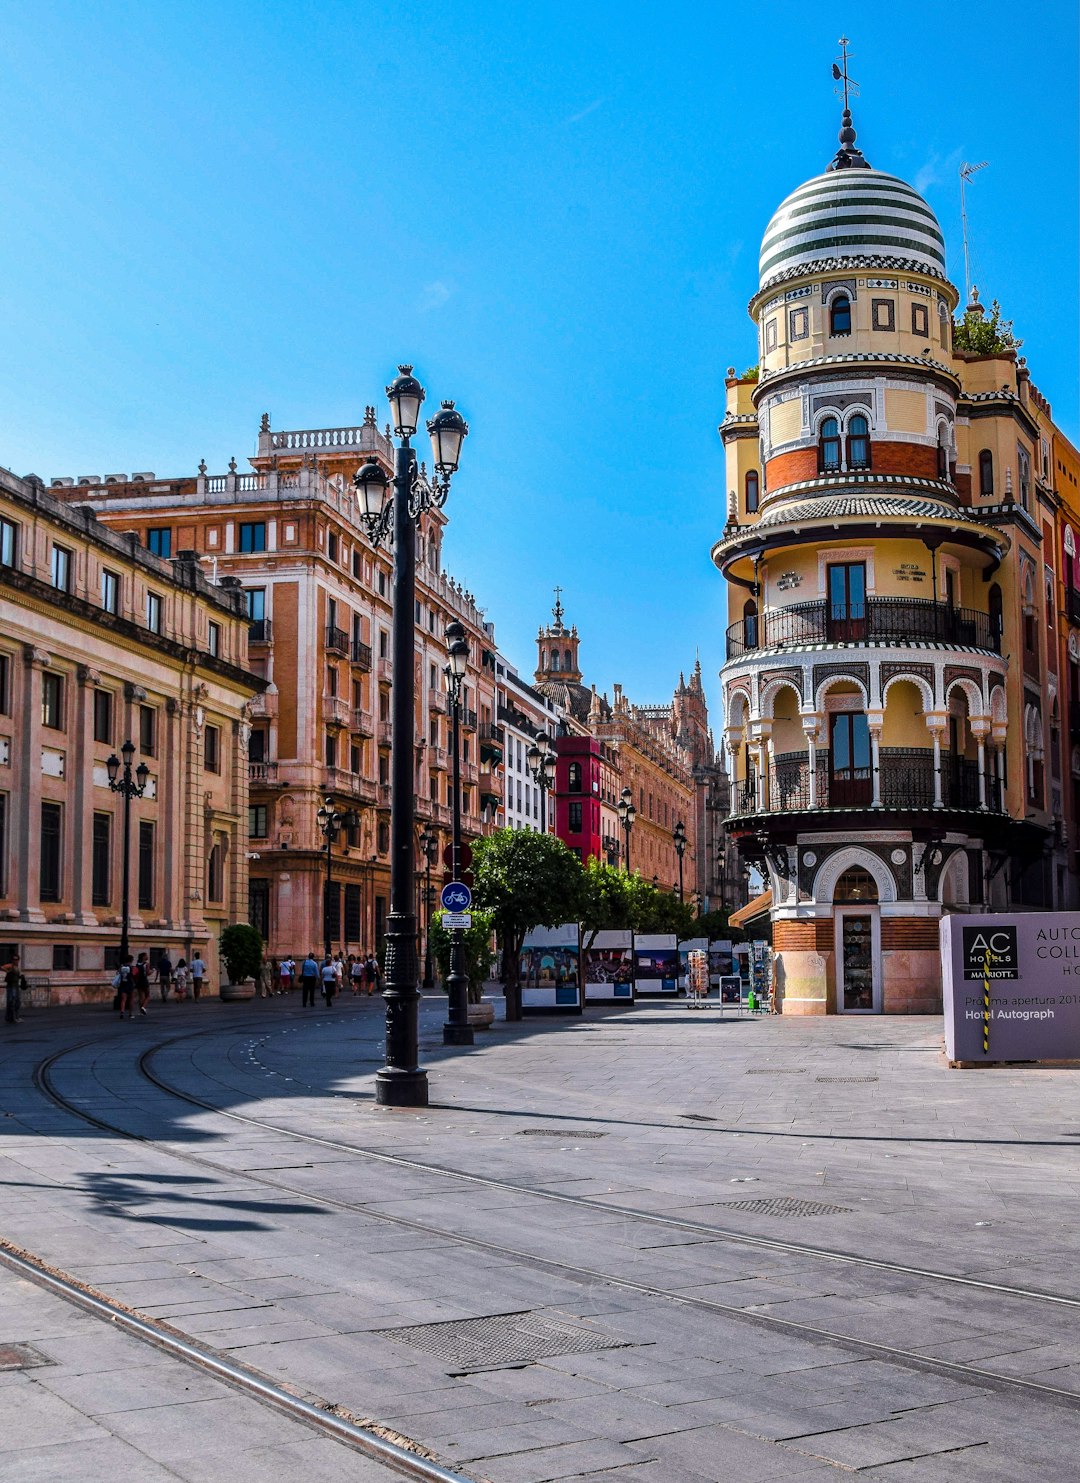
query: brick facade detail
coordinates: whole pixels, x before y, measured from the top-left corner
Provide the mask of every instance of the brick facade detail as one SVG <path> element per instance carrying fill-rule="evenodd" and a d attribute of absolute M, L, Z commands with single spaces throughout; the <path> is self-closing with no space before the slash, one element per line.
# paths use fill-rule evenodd
<path fill-rule="evenodd" d="M 931 479 L 937 479 L 937 449 L 929 445 L 874 440 L 871 445 L 871 471 L 879 474 L 884 473 Z M 789 485 L 819 477 L 818 450 L 815 444 L 778 455 L 766 462 L 765 469 L 765 487 L 771 495 Z"/>

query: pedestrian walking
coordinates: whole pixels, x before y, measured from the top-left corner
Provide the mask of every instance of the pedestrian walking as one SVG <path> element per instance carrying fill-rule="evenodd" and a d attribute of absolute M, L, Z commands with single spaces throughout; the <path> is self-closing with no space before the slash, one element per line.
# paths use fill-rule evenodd
<path fill-rule="evenodd" d="M 334 959 L 333 963 L 335 974 L 335 993 L 339 993 L 342 991 L 345 975 L 345 967 L 342 953 L 339 951 Z"/>
<path fill-rule="evenodd" d="M 190 964 L 190 973 L 194 1000 L 199 1000 L 206 972 L 206 966 L 198 951 Z"/>
<path fill-rule="evenodd" d="M 302 1007 L 314 1006 L 316 986 L 319 980 L 319 966 L 313 954 L 308 954 L 301 966 Z"/>
<path fill-rule="evenodd" d="M 173 967 L 167 949 L 162 952 L 157 965 L 157 973 L 161 1000 L 166 1002 L 172 985 Z"/>
<path fill-rule="evenodd" d="M 260 966 L 258 978 L 258 987 L 257 991 L 259 997 L 272 997 L 274 993 L 275 974 L 274 969 L 276 965 L 269 960 L 264 958 Z"/>
<path fill-rule="evenodd" d="M 363 961 L 360 955 L 349 954 L 348 964 L 350 985 L 352 994 L 356 997 L 362 991 L 363 983 Z"/>
<path fill-rule="evenodd" d="M 331 1008 L 337 985 L 337 972 L 333 959 L 328 955 L 324 959 L 320 972 L 322 984 L 322 991 L 327 1008 Z"/>
<path fill-rule="evenodd" d="M 125 1013 L 130 1020 L 134 1017 L 134 1008 L 136 993 L 132 958 L 129 953 L 123 959 L 113 984 L 119 994 L 120 1017 L 122 1021 L 125 1017 Z"/>
<path fill-rule="evenodd" d="M 364 964 L 364 981 L 367 995 L 371 996 L 377 989 L 379 974 L 377 961 L 373 955 L 369 954 Z"/>
<path fill-rule="evenodd" d="M 188 966 L 184 958 L 180 956 L 173 971 L 173 988 L 174 998 L 179 1001 L 185 1000 L 187 996 L 189 977 Z"/>
<path fill-rule="evenodd" d="M 5 978 L 6 1000 L 5 1019 L 7 1023 L 19 1023 L 21 1019 L 21 1003 L 22 993 L 26 985 L 25 979 L 21 972 L 18 953 L 14 951 L 5 967 Z"/>
<path fill-rule="evenodd" d="M 294 987 L 295 961 L 291 956 L 287 956 L 281 960 L 279 975 L 279 993 L 292 992 Z"/>
<path fill-rule="evenodd" d="M 147 952 L 142 952 L 138 956 L 133 972 L 134 988 L 140 1015 L 145 1016 L 147 1012 L 146 1007 L 150 993 L 149 962 Z"/>

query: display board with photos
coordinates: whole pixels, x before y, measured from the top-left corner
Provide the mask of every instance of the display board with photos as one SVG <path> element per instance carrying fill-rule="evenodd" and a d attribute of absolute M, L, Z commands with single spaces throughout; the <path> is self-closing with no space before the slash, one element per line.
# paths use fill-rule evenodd
<path fill-rule="evenodd" d="M 521 1002 L 523 1014 L 581 1014 L 582 1000 L 579 979 L 580 934 L 577 922 L 551 928 L 536 928 L 526 936 L 520 959 Z"/>
<path fill-rule="evenodd" d="M 583 969 L 585 1000 L 589 1003 L 632 1003 L 634 998 L 634 977 L 633 934 L 629 931 L 608 930 L 599 932 L 589 947 L 583 951 Z"/>

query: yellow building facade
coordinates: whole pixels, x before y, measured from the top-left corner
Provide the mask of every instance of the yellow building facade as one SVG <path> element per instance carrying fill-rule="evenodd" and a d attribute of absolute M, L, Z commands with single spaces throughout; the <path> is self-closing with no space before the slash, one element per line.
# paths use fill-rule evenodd
<path fill-rule="evenodd" d="M 730 585 L 723 683 L 731 806 L 727 827 L 745 863 L 762 870 L 770 890 L 777 996 L 786 1013 L 933 1011 L 940 1007 L 939 922 L 947 910 L 1075 904 L 1076 878 L 1063 820 L 1068 766 L 1061 713 L 1062 619 L 1060 445 L 1049 411 L 1007 333 L 988 355 L 955 348 L 970 341 L 953 329 L 960 296 L 946 275 L 943 233 L 927 203 L 906 183 L 867 164 L 846 111 L 835 160 L 781 203 L 764 233 L 758 290 L 749 305 L 759 338 L 759 371 L 743 379 L 729 373 L 723 423 L 728 495 L 727 523 L 712 557 Z M 964 321 L 978 324 L 983 311 L 975 301 Z"/>

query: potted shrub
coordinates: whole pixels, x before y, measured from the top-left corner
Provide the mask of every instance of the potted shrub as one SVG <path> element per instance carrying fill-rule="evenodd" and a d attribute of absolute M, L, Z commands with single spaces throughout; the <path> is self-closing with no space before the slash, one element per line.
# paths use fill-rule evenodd
<path fill-rule="evenodd" d="M 466 974 L 469 979 L 468 1004 L 468 1022 L 475 1027 L 485 1027 L 494 1021 L 494 1007 L 490 1000 L 484 1000 L 483 989 L 488 977 L 491 960 L 491 944 L 494 922 L 493 914 L 473 909 L 472 926 L 462 932 Z M 440 914 L 434 914 L 430 926 L 432 955 L 435 959 L 444 992 L 450 969 L 451 933 L 443 927 Z"/>
<path fill-rule="evenodd" d="M 219 956 L 225 972 L 220 989 L 220 997 L 226 1000 L 249 999 L 254 997 L 257 977 L 262 964 L 264 944 L 259 932 L 249 924 L 230 925 L 222 933 L 219 944 Z"/>

